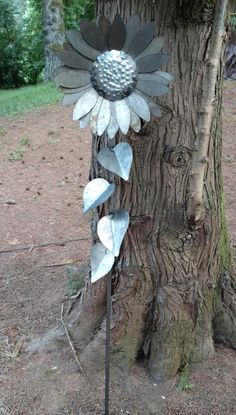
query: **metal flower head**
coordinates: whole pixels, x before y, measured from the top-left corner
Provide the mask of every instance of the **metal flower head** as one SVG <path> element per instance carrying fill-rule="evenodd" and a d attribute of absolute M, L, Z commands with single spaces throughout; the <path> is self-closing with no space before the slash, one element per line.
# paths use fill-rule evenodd
<path fill-rule="evenodd" d="M 84 21 L 80 22 L 80 31 L 70 30 L 66 32 L 68 43 L 63 44 L 65 50 L 55 53 L 64 65 L 58 68 L 56 72 L 55 81 L 65 95 L 62 101 L 63 106 L 75 104 L 73 119 L 80 122 L 81 128 L 89 126 L 94 134 L 102 135 L 106 131 L 109 138 L 113 138 L 119 129 L 126 135 L 130 127 L 137 133 L 141 127 L 141 119 L 148 122 L 152 116 L 161 116 L 161 108 L 151 100 L 149 96 L 160 96 L 169 92 L 168 85 L 172 79 L 170 74 L 160 71 L 161 67 L 167 63 L 169 55 L 160 53 L 164 43 L 164 37 L 154 38 L 155 22 L 147 23 L 141 30 L 139 17 L 135 16 L 125 25 L 120 15 L 116 15 L 112 24 L 106 17 L 100 17 L 99 27 L 92 23 Z"/>

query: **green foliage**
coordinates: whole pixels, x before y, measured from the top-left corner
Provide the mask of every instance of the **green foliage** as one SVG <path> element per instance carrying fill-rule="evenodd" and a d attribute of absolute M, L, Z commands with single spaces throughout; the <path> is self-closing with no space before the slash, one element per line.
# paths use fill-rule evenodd
<path fill-rule="evenodd" d="M 64 5 L 65 25 L 66 30 L 67 29 L 76 29 L 78 25 L 78 20 L 83 19 L 89 20 L 93 20 L 95 17 L 95 4 L 94 0 L 65 0 L 63 1 Z"/>
<path fill-rule="evenodd" d="M 66 295 L 69 297 L 73 297 L 71 296 L 75 295 L 84 287 L 85 281 L 84 277 L 81 272 L 80 269 L 74 266 L 67 266 L 65 269 L 66 274 L 68 278 L 67 284 L 67 288 Z"/>
<path fill-rule="evenodd" d="M 236 14 L 232 14 L 230 17 L 230 24 L 232 31 L 236 32 Z"/>
<path fill-rule="evenodd" d="M 0 116 L 10 117 L 18 115 L 32 109 L 46 105 L 58 102 L 62 95 L 58 91 L 53 83 L 42 83 L 35 86 L 29 86 L 11 90 L 2 90 L 0 93 Z"/>
<path fill-rule="evenodd" d="M 179 382 L 177 388 L 178 391 L 186 391 L 191 390 L 194 386 L 194 384 L 191 384 L 189 379 L 190 373 L 190 371 L 189 364 L 186 364 L 183 369 L 181 373 L 180 372 Z"/>

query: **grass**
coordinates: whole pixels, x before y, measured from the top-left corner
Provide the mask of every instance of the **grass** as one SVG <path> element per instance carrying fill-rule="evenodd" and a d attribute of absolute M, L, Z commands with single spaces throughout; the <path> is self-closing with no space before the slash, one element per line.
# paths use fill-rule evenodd
<path fill-rule="evenodd" d="M 55 103 L 59 101 L 62 95 L 57 91 L 56 86 L 52 83 L 43 83 L 33 86 L 29 86 L 16 89 L 6 90 L 0 90 L 0 116 L 5 117 L 13 117 L 21 114 L 32 109 L 48 105 Z"/>

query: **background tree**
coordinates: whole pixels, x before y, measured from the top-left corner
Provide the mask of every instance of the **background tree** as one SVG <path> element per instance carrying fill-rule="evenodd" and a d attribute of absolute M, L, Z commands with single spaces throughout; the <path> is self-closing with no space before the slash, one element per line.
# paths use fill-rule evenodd
<path fill-rule="evenodd" d="M 138 357 L 144 360 L 152 376 L 157 382 L 173 375 L 189 361 L 198 361 L 211 356 L 214 352 L 214 338 L 236 348 L 236 319 L 235 280 L 230 271 L 232 263 L 231 250 L 224 213 L 224 204 L 221 165 L 221 148 L 222 138 L 221 117 L 224 47 L 226 43 L 222 37 L 217 36 L 225 1 L 183 0 L 144 2 L 137 0 L 120 0 L 117 7 L 117 1 L 97 0 L 97 16 L 104 15 L 112 20 L 117 10 L 126 21 L 135 14 L 141 15 L 142 22 L 156 20 L 158 35 L 166 38 L 165 50 L 169 52 L 171 57 L 167 70 L 174 75 L 173 92 L 159 102 L 164 114 L 162 118 L 143 125 L 141 132 L 137 134 L 130 132 L 127 140 L 133 147 L 134 161 L 129 184 L 116 177 L 116 192 L 110 200 L 96 211 L 92 224 L 93 240 L 97 241 L 96 230 L 97 221 L 104 215 L 121 207 L 130 210 L 131 223 L 119 259 L 114 267 L 112 289 L 112 355 L 114 363 L 125 369 Z M 91 286 L 87 280 L 83 291 L 67 317 L 67 323 L 82 353 L 81 358 L 87 367 L 91 364 L 93 370 L 104 362 L 106 283 L 105 279 Z M 103 177 L 110 181 L 114 178 L 96 161 L 96 154 L 106 145 L 104 137 L 93 137 L 92 158 L 90 178 Z M 28 349 L 32 351 L 64 335 L 63 326 L 50 331 L 42 340 L 33 342 Z M 83 277 L 88 273 L 87 268 L 83 268 Z M 119 136 L 116 141 L 122 141 L 123 137 Z"/>

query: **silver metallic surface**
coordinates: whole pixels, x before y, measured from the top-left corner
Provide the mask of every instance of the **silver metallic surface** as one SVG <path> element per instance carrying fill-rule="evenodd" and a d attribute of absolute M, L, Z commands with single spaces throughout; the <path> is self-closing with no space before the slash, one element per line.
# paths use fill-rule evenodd
<path fill-rule="evenodd" d="M 94 63 L 90 72 L 91 74 L 91 82 L 94 88 L 99 94 L 108 100 L 114 101 L 122 99 L 129 95 L 135 89 L 137 78 L 136 65 L 133 59 L 123 51 L 111 50 L 99 55 Z"/>
<path fill-rule="evenodd" d="M 123 99 L 115 102 L 116 114 L 116 118 L 120 129 L 123 134 L 127 134 L 130 126 L 130 110 L 128 105 L 127 104 L 125 99 Z"/>
<path fill-rule="evenodd" d="M 96 103 L 98 98 L 98 95 L 94 89 L 91 89 L 83 95 L 82 96 L 77 102 L 74 108 L 73 115 L 73 120 L 76 121 L 83 117 L 92 110 Z"/>
<path fill-rule="evenodd" d="M 107 49 L 104 37 L 100 30 L 96 25 L 97 24 L 86 21 L 81 21 L 80 23 L 80 27 L 81 33 L 84 39 L 89 45 L 98 50 L 102 52 L 106 50 Z"/>
<path fill-rule="evenodd" d="M 75 50 L 81 54 L 82 55 L 92 60 L 95 60 L 100 53 L 100 51 L 92 47 L 86 42 L 82 36 L 81 32 L 77 30 L 67 30 L 66 32 L 66 36 L 68 40 Z"/>
<path fill-rule="evenodd" d="M 110 139 L 114 138 L 119 129 L 119 126 L 116 117 L 115 107 L 115 103 L 113 102 L 111 102 L 111 116 L 109 124 L 107 128 L 107 134 L 109 139 Z"/>
<path fill-rule="evenodd" d="M 112 51 L 113 49 L 117 50 L 122 50 L 123 47 L 125 43 L 126 37 L 126 28 L 124 23 L 120 15 L 116 14 L 114 18 L 114 20 L 111 26 L 109 41 L 109 47 Z"/>
<path fill-rule="evenodd" d="M 169 60 L 170 55 L 166 54 L 162 54 L 160 53 L 158 54 L 154 54 L 146 56 L 136 61 L 137 68 L 139 73 L 150 73 L 156 71 L 162 67 L 164 65 L 166 65 Z"/>
<path fill-rule="evenodd" d="M 160 37 L 158 38 L 154 38 L 147 48 L 138 56 L 137 55 L 136 60 L 141 59 L 141 58 L 151 54 L 158 53 L 162 48 L 164 44 L 165 39 L 164 37 Z"/>
<path fill-rule="evenodd" d="M 89 72 L 85 71 L 80 71 L 73 69 L 67 68 L 66 66 L 62 66 L 58 68 L 57 68 L 55 72 L 55 75 L 54 80 L 57 85 L 67 88 L 76 88 L 85 86 L 90 84 L 91 83 L 90 76 Z"/>
<path fill-rule="evenodd" d="M 100 178 L 98 178 L 89 182 L 86 186 L 83 193 L 84 209 L 85 213 L 95 208 L 105 202 L 113 193 L 115 189 L 115 184 L 113 183 L 111 184 L 104 179 Z"/>
<path fill-rule="evenodd" d="M 127 181 L 129 179 L 129 175 L 132 163 L 133 157 L 132 147 L 127 143 L 119 143 L 113 148 L 104 148 L 98 153 L 97 158 L 101 165 L 106 169 L 116 174 L 122 178 Z"/>
<path fill-rule="evenodd" d="M 160 96 L 168 93 L 170 91 L 169 90 L 168 86 L 164 84 L 159 82 L 154 78 L 154 79 L 139 79 L 137 83 L 137 89 L 141 90 L 144 93 L 151 96 Z"/>
<path fill-rule="evenodd" d="M 135 37 L 133 39 L 128 50 L 128 53 L 134 58 L 141 54 L 144 50 L 151 42 L 154 36 L 155 28 L 155 22 L 151 22 L 146 24 L 142 30 L 139 30 Z"/>
<path fill-rule="evenodd" d="M 92 65 L 92 61 L 81 55 L 75 51 L 71 51 L 65 50 L 64 51 L 60 51 L 55 53 L 55 54 L 60 61 L 65 65 L 70 68 L 77 69 L 86 70 L 90 70 Z"/>
<path fill-rule="evenodd" d="M 130 117 L 131 115 L 130 125 L 133 130 L 138 133 L 140 131 L 141 127 L 141 121 L 140 117 L 136 114 L 132 108 L 130 106 Z"/>
<path fill-rule="evenodd" d="M 89 86 L 82 89 L 82 91 L 70 94 L 65 94 L 63 97 L 61 102 L 63 106 L 66 106 L 75 104 L 78 100 L 81 97 L 87 92 L 91 89 L 91 86 Z"/>
<path fill-rule="evenodd" d="M 90 254 L 91 272 L 92 273 L 91 282 L 93 283 L 95 282 L 104 276 L 112 269 L 115 259 L 114 255 L 110 252 L 100 243 L 97 243 L 92 246 Z"/>
<path fill-rule="evenodd" d="M 150 114 L 150 110 L 149 106 L 143 97 L 136 93 L 132 93 L 128 98 L 129 103 L 131 107 L 137 115 L 146 121 L 150 121 L 151 116 Z"/>
<path fill-rule="evenodd" d="M 100 110 L 103 100 L 104 99 L 100 96 L 99 96 L 97 101 L 96 104 L 91 112 L 90 119 L 90 124 L 91 132 L 94 134 L 98 133 L 97 132 L 97 120 Z"/>
<path fill-rule="evenodd" d="M 101 136 L 105 131 L 109 123 L 111 115 L 110 104 L 111 104 L 109 100 L 103 99 L 100 109 L 97 119 L 97 132 L 98 136 Z"/>
<path fill-rule="evenodd" d="M 115 212 L 102 218 L 98 223 L 97 232 L 100 239 L 104 246 L 116 257 L 118 257 L 120 252 L 120 248 L 128 228 L 129 222 L 129 212 L 125 209 L 120 209 Z"/>
<path fill-rule="evenodd" d="M 127 52 L 135 36 L 136 36 L 140 29 L 140 19 L 139 15 L 134 15 L 131 19 L 131 20 L 127 22 L 126 29 L 126 40 L 123 49 L 126 53 Z"/>
<path fill-rule="evenodd" d="M 81 118 L 79 122 L 80 128 L 85 128 L 89 126 L 90 124 L 90 113 L 88 113 L 88 114 Z"/>

